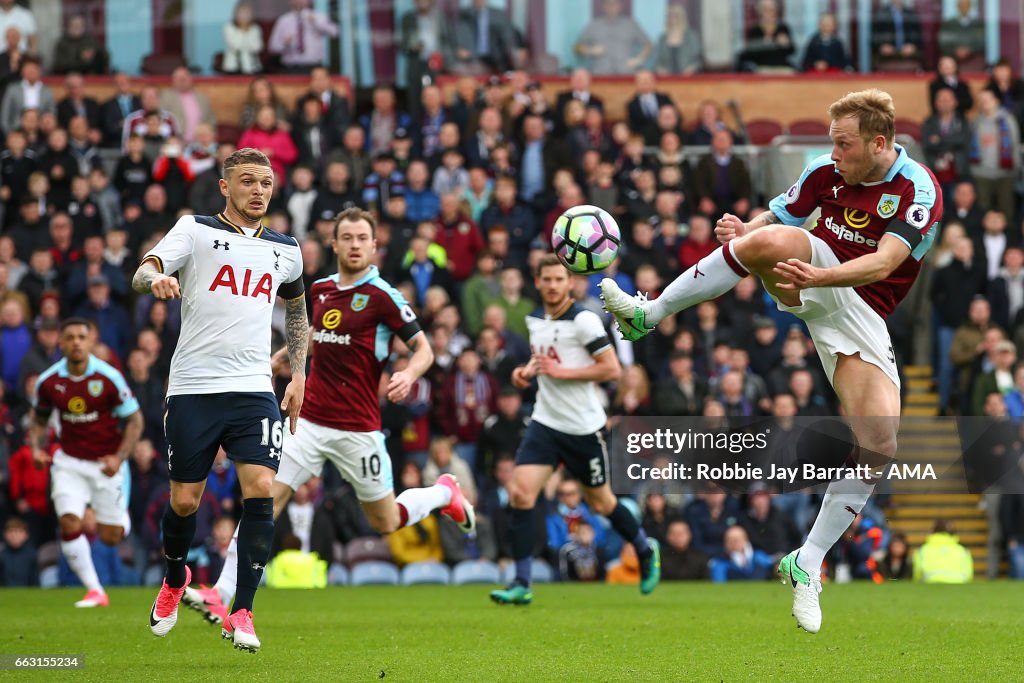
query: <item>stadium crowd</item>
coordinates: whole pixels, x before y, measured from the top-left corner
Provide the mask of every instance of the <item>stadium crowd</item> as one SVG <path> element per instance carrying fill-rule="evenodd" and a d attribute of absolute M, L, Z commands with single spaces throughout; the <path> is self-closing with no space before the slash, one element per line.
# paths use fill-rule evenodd
<path fill-rule="evenodd" d="M 159 580 L 160 520 L 169 498 L 162 423 L 165 382 L 180 323 L 180 304 L 134 295 L 128 283 L 140 258 L 181 215 L 220 212 L 220 162 L 237 147 L 257 147 L 269 155 L 278 179 L 266 222 L 301 243 L 306 287 L 335 268 L 330 244 L 334 216 L 347 206 L 363 206 L 379 215 L 377 266 L 415 307 L 437 361 L 402 404 L 381 403 L 397 491 L 454 473 L 479 511 L 477 535 L 467 538 L 448 520 L 433 516 L 386 539 L 395 563 L 481 559 L 504 562 L 510 557 L 507 484 L 532 397 L 510 387 L 511 370 L 529 358 L 524 315 L 538 306 L 530 268 L 549 248 L 550 228 L 563 209 L 587 202 L 614 213 L 627 239 L 619 259 L 606 273 L 573 279 L 577 301 L 604 316 L 595 285 L 603 275 L 655 297 L 662 284 L 715 249 L 713 222 L 725 211 L 748 217 L 771 198 L 755 195 L 748 166 L 732 149 L 742 137 L 723 120 L 720 102 L 701 102 L 697 121 L 683 121 L 673 98 L 658 89 L 657 74 L 686 74 L 701 67 L 683 8 L 671 4 L 663 37 L 651 42 L 612 0 L 584 31 L 575 50 L 600 72 L 635 71 L 635 92 L 624 120 L 610 120 L 583 67 L 572 72 L 567 89 L 551 102 L 520 65 L 523 49 L 501 13 L 477 1 L 452 30 L 427 0 L 400 22 L 416 99 L 405 107 L 390 84 L 374 86 L 369 106 L 361 110 L 333 83 L 320 55 L 289 35 L 307 25 L 301 7 L 282 15 L 268 42 L 286 69 L 309 74 L 308 91 L 292 103 L 278 98 L 272 78 L 253 75 L 240 121 L 216 121 L 208 97 L 182 66 L 163 89 L 116 74 L 116 95 L 100 103 L 86 93 L 87 74 L 106 72 L 107 55 L 72 18 L 52 63 L 65 77 L 65 98 L 55 102 L 27 25 L 6 19 L 12 3 L 0 1 L 0 89 L 2 232 L 0 236 L 0 523 L 4 530 L 0 585 L 37 585 L 42 568 L 57 566 L 43 583 L 74 581 L 56 552 L 48 470 L 36 468 L 25 440 L 36 377 L 59 358 L 59 322 L 72 314 L 94 320 L 98 355 L 123 371 L 145 415 L 145 432 L 130 461 L 129 515 L 133 532 L 120 548 L 92 544 L 104 585 Z M 928 257 L 937 388 L 947 414 L 1024 416 L 1024 369 L 1016 360 L 1024 335 L 1024 252 L 1020 218 L 1020 123 L 1024 113 L 1024 84 L 1006 61 L 993 65 L 989 82 L 975 97 L 957 75 L 958 63 L 980 52 L 965 23 L 942 27 L 943 51 L 930 92 L 935 113 L 921 124 L 921 147 L 949 199 L 941 235 Z M 836 413 L 836 402 L 803 325 L 776 310 L 757 281 L 750 277 L 727 296 L 668 319 L 641 342 L 616 344 L 626 369 L 619 383 L 605 388 L 611 418 L 635 415 L 816 416 Z M 740 498 L 715 490 L 673 496 L 656 487 L 638 491 L 636 509 L 648 534 L 662 542 L 665 579 L 767 579 L 778 557 L 798 544 L 813 518 L 813 498 L 760 489 Z M 537 552 L 566 580 L 639 581 L 636 558 L 601 518 L 589 513 L 575 481 L 555 477 L 546 492 Z M 372 534 L 347 484 L 329 466 L 322 477 L 302 487 L 278 522 L 277 550 L 313 552 L 339 566 L 352 542 Z M 834 578 L 907 578 L 913 574 L 907 538 L 887 532 L 879 508 L 869 506 L 837 547 L 829 563 Z M 209 478 L 192 555 L 198 581 L 215 579 L 239 511 L 239 489 L 232 463 L 221 453 Z M 773 1 L 764 1 L 739 66 L 790 68 L 795 51 Z M 225 44 L 225 70 L 254 75 L 263 67 L 245 3 L 240 2 Z M 798 63 L 806 70 L 846 69 L 850 60 L 828 15 Z M 899 31 L 875 31 L 877 57 L 921 58 L 912 10 L 893 0 Z M 1024 576 L 1024 516 L 1014 495 L 1002 501 L 1002 536 L 1015 576 Z M 450 98 L 431 79 L 441 70 L 461 75 Z M 897 322 L 891 328 L 899 357 L 909 357 L 907 330 Z M 683 159 L 685 145 L 707 145 L 709 152 L 692 167 Z M 218 137 L 218 123 L 239 126 L 237 141 Z M 309 21 L 322 34 L 337 30 L 322 17 Z M 940 524 L 930 542 L 945 543 L 949 528 Z M 395 347 L 389 373 L 407 361 Z M 1019 455 L 1022 439 L 1010 434 L 1008 445 Z"/>

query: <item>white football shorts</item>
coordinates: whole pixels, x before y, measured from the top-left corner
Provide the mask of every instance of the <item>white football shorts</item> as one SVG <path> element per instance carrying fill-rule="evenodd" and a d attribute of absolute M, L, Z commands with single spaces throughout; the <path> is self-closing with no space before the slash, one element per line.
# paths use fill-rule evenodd
<path fill-rule="evenodd" d="M 123 489 L 124 466 L 111 478 L 102 473 L 102 462 L 79 459 L 66 454 L 63 450 L 58 449 L 54 455 L 51 471 L 52 489 L 52 497 L 58 517 L 68 513 L 82 519 L 87 505 L 92 505 L 98 524 L 124 527 L 125 523 L 125 501 Z"/>
<path fill-rule="evenodd" d="M 818 287 L 800 290 L 802 305 L 794 307 L 785 306 L 775 298 L 779 310 L 792 313 L 806 322 L 830 383 L 832 384 L 839 354 L 850 355 L 859 354 L 861 359 L 878 367 L 900 388 L 900 381 L 890 337 L 884 319 L 861 298 L 852 287 Z M 812 265 L 824 268 L 837 266 L 840 262 L 825 241 L 805 231 L 812 248 Z"/>
<path fill-rule="evenodd" d="M 381 499 L 393 492 L 393 476 L 391 463 L 382 431 L 356 432 L 338 430 L 313 423 L 300 417 L 295 434 L 286 433 L 281 461 L 275 480 L 290 486 L 294 491 L 313 476 L 319 476 L 326 461 L 330 460 L 343 476 L 354 488 L 358 499 L 362 502 L 373 502 Z"/>

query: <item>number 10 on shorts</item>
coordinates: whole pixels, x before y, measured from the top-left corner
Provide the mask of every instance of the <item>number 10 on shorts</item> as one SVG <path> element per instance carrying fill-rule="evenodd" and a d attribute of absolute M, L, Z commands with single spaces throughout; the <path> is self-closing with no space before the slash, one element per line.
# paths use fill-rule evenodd
<path fill-rule="evenodd" d="M 261 420 L 262 434 L 260 445 L 265 446 L 271 446 L 270 453 L 271 458 L 275 457 L 280 458 L 283 441 L 283 425 L 280 420 L 276 420 L 271 423 L 270 418 L 264 418 Z"/>

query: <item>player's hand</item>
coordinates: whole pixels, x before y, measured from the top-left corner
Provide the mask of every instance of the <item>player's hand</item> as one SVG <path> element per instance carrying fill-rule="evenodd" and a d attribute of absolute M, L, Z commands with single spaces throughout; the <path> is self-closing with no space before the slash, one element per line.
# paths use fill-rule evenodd
<path fill-rule="evenodd" d="M 172 276 L 162 275 L 157 277 L 152 281 L 151 292 L 155 298 L 162 300 L 177 299 L 181 298 L 180 286 L 178 280 Z"/>
<path fill-rule="evenodd" d="M 99 461 L 103 464 L 101 471 L 106 477 L 113 477 L 119 471 L 123 461 L 120 456 L 113 454 L 102 456 Z"/>
<path fill-rule="evenodd" d="M 716 222 L 715 233 L 716 237 L 720 243 L 725 244 L 745 234 L 746 226 L 743 221 L 733 214 L 726 213 Z"/>
<path fill-rule="evenodd" d="M 826 278 L 827 269 L 819 268 L 798 259 L 793 258 L 783 262 L 778 262 L 772 272 L 784 280 L 776 285 L 779 289 L 792 291 L 827 285 Z"/>
<path fill-rule="evenodd" d="M 387 399 L 395 403 L 399 403 L 407 397 L 415 380 L 412 374 L 407 370 L 402 370 L 392 374 L 387 387 Z"/>
<path fill-rule="evenodd" d="M 537 370 L 536 374 L 541 375 L 546 375 L 554 379 L 566 379 L 566 369 L 562 367 L 558 361 L 548 356 L 534 356 L 537 364 Z"/>
<path fill-rule="evenodd" d="M 33 462 L 36 468 L 40 470 L 48 465 L 52 464 L 53 457 L 48 451 L 41 449 L 33 449 Z"/>
<path fill-rule="evenodd" d="M 525 365 L 514 369 L 511 379 L 514 386 L 520 389 L 525 389 L 529 387 L 531 381 L 538 373 L 538 365 L 535 357 L 531 357 L 530 361 Z"/>
<path fill-rule="evenodd" d="M 287 387 L 281 405 L 281 409 L 289 416 L 289 423 L 290 433 L 294 435 L 297 428 L 297 421 L 303 400 L 304 396 L 304 389 L 305 377 L 302 375 L 293 375 L 293 376 Z"/>

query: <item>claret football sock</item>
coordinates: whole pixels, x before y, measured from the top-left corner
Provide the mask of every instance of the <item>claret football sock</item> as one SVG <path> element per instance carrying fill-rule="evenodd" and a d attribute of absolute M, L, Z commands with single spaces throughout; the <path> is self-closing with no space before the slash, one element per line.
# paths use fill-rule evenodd
<path fill-rule="evenodd" d="M 451 501 L 451 490 L 445 486 L 435 485 L 427 487 L 406 489 L 396 498 L 396 502 L 400 507 L 400 513 L 404 510 L 401 521 L 400 526 L 411 526 L 426 518 L 432 511 L 449 505 Z"/>
<path fill-rule="evenodd" d="M 645 321 L 648 326 L 656 325 L 666 317 L 705 301 L 715 299 L 736 286 L 741 280 L 749 275 L 748 271 L 739 261 L 734 252 L 733 242 L 729 242 L 695 264 L 667 285 L 657 298 L 644 304 Z"/>
<path fill-rule="evenodd" d="M 91 555 L 91 549 L 87 538 L 79 532 L 70 538 L 62 538 L 60 545 L 63 554 L 69 566 L 79 578 L 86 589 L 90 591 L 94 590 L 103 592 L 103 588 L 99 580 Z"/>
<path fill-rule="evenodd" d="M 254 597 L 270 555 L 274 532 L 273 498 L 248 498 L 243 501 L 243 511 L 238 530 L 237 549 L 237 591 L 231 613 L 241 609 L 252 611 Z"/>
<path fill-rule="evenodd" d="M 874 488 L 874 484 L 855 479 L 842 479 L 833 482 L 828 486 L 820 510 L 804 545 L 800 548 L 797 560 L 798 566 L 806 572 L 819 572 L 825 556 L 831 547 L 835 544 L 861 511 L 869 498 Z"/>
<path fill-rule="evenodd" d="M 179 516 L 169 505 L 165 512 L 162 523 L 164 550 L 167 567 L 165 578 L 169 588 L 179 588 L 185 584 L 186 578 L 185 570 L 187 562 L 188 551 L 191 546 L 196 530 L 196 513 L 183 517 Z"/>

